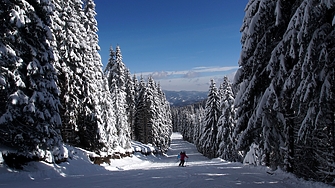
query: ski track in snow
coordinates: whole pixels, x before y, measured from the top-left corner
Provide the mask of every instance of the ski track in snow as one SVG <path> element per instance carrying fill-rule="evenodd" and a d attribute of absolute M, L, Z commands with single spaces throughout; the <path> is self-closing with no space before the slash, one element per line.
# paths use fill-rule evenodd
<path fill-rule="evenodd" d="M 159 156 L 135 154 L 134 156 L 119 160 L 113 160 L 110 165 L 106 164 L 100 166 L 94 165 L 88 160 L 87 153 L 81 150 L 77 150 L 77 155 L 68 163 L 63 163 L 58 165 L 39 162 L 35 162 L 28 165 L 25 170 L 19 172 L 10 170 L 4 166 L 0 166 L 0 187 L 49 187 L 69 187 L 73 188 L 92 187 L 120 187 L 124 188 L 141 187 L 151 188 L 178 187 L 188 188 L 189 187 L 222 187 L 226 188 L 235 187 L 243 188 L 258 187 L 262 188 L 277 187 L 295 188 L 318 187 L 332 187 L 321 183 L 310 182 L 295 178 L 294 176 L 277 170 L 272 175 L 268 173 L 269 169 L 262 167 L 247 166 L 239 163 L 232 163 L 224 161 L 218 158 L 210 160 L 199 153 L 194 145 L 182 140 L 182 136 L 178 133 L 173 133 L 172 138 L 171 147 L 167 154 Z M 189 157 L 186 161 L 186 167 L 179 167 L 177 157 L 178 153 L 184 149 Z"/>

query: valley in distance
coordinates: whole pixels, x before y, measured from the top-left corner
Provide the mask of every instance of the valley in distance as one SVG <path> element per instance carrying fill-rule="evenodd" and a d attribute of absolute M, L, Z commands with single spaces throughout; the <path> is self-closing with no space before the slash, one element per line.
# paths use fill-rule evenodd
<path fill-rule="evenodd" d="M 170 104 L 171 106 L 176 107 L 180 107 L 198 103 L 203 101 L 207 99 L 208 91 L 170 91 L 164 90 L 163 93 L 164 91 L 167 100 Z"/>

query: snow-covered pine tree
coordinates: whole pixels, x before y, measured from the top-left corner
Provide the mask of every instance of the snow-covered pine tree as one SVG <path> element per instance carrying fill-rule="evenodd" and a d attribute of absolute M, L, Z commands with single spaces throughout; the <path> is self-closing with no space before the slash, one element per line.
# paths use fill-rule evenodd
<path fill-rule="evenodd" d="M 162 117 L 159 117 L 163 114 L 160 114 L 162 106 L 160 106 L 160 99 L 158 96 L 158 91 L 157 86 L 152 77 L 150 76 L 149 75 L 148 80 L 146 86 L 146 102 L 147 110 L 149 114 L 148 117 L 149 117 L 148 121 L 147 126 L 150 127 L 151 132 L 148 132 L 147 138 L 148 142 L 149 143 L 150 143 L 154 146 L 160 149 L 164 148 L 161 137 L 164 132 L 163 128 Z"/>
<path fill-rule="evenodd" d="M 217 143 L 220 145 L 221 143 L 224 136 L 223 135 L 225 131 L 222 126 L 223 123 L 225 119 L 224 118 L 224 110 L 225 104 L 223 100 L 225 100 L 226 99 L 225 94 L 225 92 L 227 85 L 229 82 L 228 77 L 226 81 L 226 75 L 223 79 L 223 81 L 220 85 L 218 91 L 218 95 L 220 99 L 220 103 L 221 115 L 218 120 L 218 125 L 217 123 L 218 128 Z M 220 152 L 220 146 L 219 147 L 218 152 L 218 156 L 220 156 L 222 151 L 222 149 Z"/>
<path fill-rule="evenodd" d="M 260 161 L 268 165 L 284 165 L 286 170 L 291 171 L 300 176 L 326 181 L 332 181 L 334 168 L 333 164 L 334 158 L 334 137 L 332 133 L 334 129 L 333 122 L 334 118 L 333 103 L 333 80 L 334 72 L 332 68 L 334 56 L 333 49 L 334 43 L 331 39 L 334 35 L 334 1 L 305 0 L 293 1 L 263 1 L 251 0 L 247 6 L 243 27 L 242 42 L 243 46 L 240 61 L 241 68 L 237 72 L 235 82 L 240 84 L 240 90 L 235 101 L 238 110 L 237 114 L 239 118 L 235 131 L 240 137 L 239 148 L 245 151 L 243 148 L 250 146 L 252 141 L 257 143 L 264 158 Z"/>
<path fill-rule="evenodd" d="M 220 101 L 218 90 L 215 84 L 215 82 L 212 78 L 211 82 L 208 97 L 206 102 L 205 111 L 205 116 L 204 129 L 199 140 L 198 150 L 206 156 L 210 158 L 214 158 L 217 157 L 218 146 L 217 139 L 218 128 L 217 125 L 219 117 L 221 116 Z"/>
<path fill-rule="evenodd" d="M 107 78 L 110 91 L 112 98 L 116 121 L 116 126 L 118 134 L 120 147 L 127 150 L 131 150 L 130 131 L 130 125 L 128 120 L 128 116 L 127 109 L 128 109 L 127 98 L 126 88 L 127 80 L 125 80 L 131 76 L 127 75 L 128 72 L 122 59 L 121 49 L 117 45 L 115 53 L 112 48 L 112 46 L 110 52 L 110 56 L 108 64 L 106 65 L 105 74 Z"/>
<path fill-rule="evenodd" d="M 170 137 L 172 133 L 172 128 L 171 111 L 168 103 L 163 92 L 162 92 L 160 88 L 155 82 L 151 76 L 148 79 L 147 83 L 145 83 L 142 75 L 138 86 L 139 88 L 138 94 L 136 100 L 136 107 L 134 121 L 134 134 L 135 140 L 148 144 L 149 143 L 156 147 L 160 151 L 165 152 L 170 144 Z"/>
<path fill-rule="evenodd" d="M 99 126 L 100 126 L 98 118 L 100 114 L 98 103 L 98 99 L 101 94 L 102 77 L 101 62 L 98 52 L 98 41 L 96 33 L 97 31 L 96 27 L 97 27 L 95 18 L 93 17 L 94 13 L 94 6 L 91 4 L 86 4 L 84 5 L 82 0 L 75 0 L 73 5 L 73 9 L 80 23 L 77 27 L 76 33 L 77 39 L 82 40 L 77 52 L 81 57 L 81 62 L 83 67 L 76 67 L 80 69 L 82 82 L 80 86 L 82 93 L 77 97 L 80 97 L 80 104 L 77 116 L 77 121 L 78 130 L 76 133 L 80 142 L 78 146 L 97 152 L 102 149 L 104 143 L 99 143 L 101 138 L 97 135 L 99 131 Z M 87 19 L 89 15 L 91 19 Z"/>
<path fill-rule="evenodd" d="M 97 23 L 95 19 L 95 6 L 93 1 L 88 0 L 84 3 L 80 0 L 71 1 L 53 0 L 53 4 L 55 8 L 54 13 L 52 18 L 53 22 L 52 29 L 56 42 L 52 44 L 56 58 L 55 65 L 58 75 L 61 94 L 61 104 L 62 102 L 61 114 L 63 123 L 62 130 L 62 135 L 65 142 L 85 148 L 97 152 L 104 147 L 108 147 L 106 141 L 107 140 L 105 132 L 107 128 L 112 132 L 109 123 L 113 122 L 113 116 L 107 117 L 106 116 L 113 113 L 108 109 L 104 109 L 108 103 L 109 97 L 106 97 L 106 91 L 105 82 L 102 71 L 102 65 L 99 53 L 97 30 Z M 110 136 L 114 134 L 107 134 Z"/>
<path fill-rule="evenodd" d="M 238 108 L 236 114 L 238 118 L 234 133 L 234 137 L 238 138 L 237 148 L 246 155 L 252 143 L 258 144 L 261 155 L 258 164 L 264 163 L 270 166 L 270 154 L 274 154 L 273 158 L 280 159 L 280 144 L 284 143 L 281 134 L 283 131 L 282 120 L 275 110 L 271 110 L 276 97 L 276 88 L 270 86 L 271 82 L 267 68 L 273 48 L 279 43 L 285 30 L 282 26 L 282 21 L 277 15 L 282 15 L 286 16 L 291 12 L 279 12 L 280 5 L 285 3 L 280 0 L 276 1 L 270 0 L 250 0 L 246 7 L 244 20 L 241 28 L 242 34 L 242 50 L 239 62 L 240 67 L 235 76 L 234 84 L 240 86 L 235 101 L 235 106 Z"/>
<path fill-rule="evenodd" d="M 205 108 L 204 110 L 203 105 L 196 105 L 198 106 L 195 111 L 195 122 L 194 131 L 193 142 L 196 146 L 199 145 L 199 140 L 203 132 L 203 126 L 205 123 Z"/>
<path fill-rule="evenodd" d="M 77 41 L 79 46 L 75 47 L 76 56 L 78 56 L 78 66 L 76 66 L 76 76 L 80 75 L 81 79 L 78 83 L 79 91 L 77 95 L 79 101 L 78 112 L 76 119 L 76 124 L 78 128 L 76 134 L 79 142 L 78 145 L 86 149 L 98 152 L 104 145 L 100 143 L 100 138 L 98 134 L 100 124 L 98 119 L 100 112 L 96 110 L 100 107 L 97 106 L 98 102 L 97 97 L 101 95 L 100 90 L 102 83 L 102 78 L 101 61 L 97 51 L 98 42 L 94 33 L 97 31 L 96 26 L 96 21 L 88 20 L 83 8 L 85 8 L 90 17 L 94 11 L 89 9 L 95 7 L 84 7 L 82 0 L 74 0 L 72 6 L 74 21 L 79 21 L 78 25 L 74 26 L 70 24 L 72 20 L 69 21 L 70 31 L 75 31 L 74 36 Z"/>
<path fill-rule="evenodd" d="M 159 110 L 159 114 L 158 118 L 161 119 L 161 123 L 162 131 L 160 136 L 161 141 L 160 139 L 161 150 L 166 151 L 167 151 L 169 146 L 170 146 L 172 131 L 172 116 L 170 107 L 170 103 L 167 100 L 165 94 L 162 90 L 159 84 L 157 88 L 158 92 L 158 98 L 160 102 L 159 106 L 160 106 Z"/>
<path fill-rule="evenodd" d="M 132 80 L 134 87 L 134 110 L 132 119 L 131 130 L 131 136 L 132 140 L 136 140 L 137 139 L 136 136 L 135 132 L 136 132 L 135 126 L 135 122 L 137 111 L 136 113 L 139 96 L 139 93 L 141 89 L 140 84 L 138 80 L 136 75 L 134 73 Z"/>
<path fill-rule="evenodd" d="M 99 143 L 103 143 L 102 148 L 100 151 L 100 155 L 102 156 L 106 156 L 113 155 L 116 151 L 116 149 L 119 145 L 119 138 L 117 132 L 118 134 L 115 124 L 116 126 L 116 119 L 114 109 L 112 108 L 113 104 L 111 94 L 109 90 L 107 78 L 105 76 L 103 84 L 104 83 L 102 87 L 101 86 L 102 91 L 101 95 L 97 96 L 98 101 L 99 99 L 99 104 L 96 106 L 100 108 L 101 113 L 98 117 L 98 123 L 102 125 L 98 127 Z M 128 152 L 127 150 L 124 152 Z"/>
<path fill-rule="evenodd" d="M 151 140 L 149 140 L 149 136 L 150 138 L 152 134 L 152 126 L 148 125 L 151 120 L 152 116 L 152 114 L 150 114 L 150 108 L 148 100 L 146 83 L 145 82 L 143 76 L 141 76 L 139 83 L 139 88 L 138 95 L 136 101 L 135 125 L 134 129 L 135 129 L 134 135 L 137 141 L 147 144 L 147 143 L 151 143 Z"/>
<path fill-rule="evenodd" d="M 309 1 L 305 0 L 300 2 L 295 8 L 285 34 L 283 38 L 282 47 L 275 50 L 280 54 L 286 58 L 275 61 L 270 68 L 284 69 L 288 69 L 288 76 L 284 83 L 284 95 L 292 97 L 287 101 L 293 118 L 291 122 L 298 125 L 290 132 L 296 133 L 297 139 L 294 146 L 288 148 L 294 158 L 293 165 L 291 160 L 289 165 L 294 173 L 300 176 L 312 178 L 324 181 L 333 181 L 334 177 L 334 124 L 334 69 L 332 68 L 334 63 L 334 43 L 333 39 L 335 34 L 334 29 L 334 20 L 335 3 L 332 1 Z"/>
<path fill-rule="evenodd" d="M 102 74 L 101 66 L 96 66 L 101 68 L 94 73 L 92 73 L 92 76 L 97 76 L 91 80 L 97 79 L 96 85 L 93 84 L 91 87 L 96 90 L 91 93 L 95 95 L 93 99 L 95 103 L 94 107 L 95 107 L 97 114 L 96 114 L 98 126 L 96 137 L 98 142 L 96 143 L 99 150 L 94 151 L 99 154 L 103 157 L 110 156 L 114 154 L 119 145 L 119 138 L 117 133 L 116 124 L 116 119 L 115 115 L 114 108 L 112 108 L 113 104 L 111 94 L 109 90 L 107 77 Z M 97 60 L 96 63 L 101 64 Z"/>
<path fill-rule="evenodd" d="M 52 28 L 57 42 L 54 45 L 54 50 L 57 54 L 59 59 L 54 63 L 58 73 L 58 83 L 61 92 L 60 97 L 62 106 L 61 110 L 62 126 L 62 134 L 64 142 L 76 145 L 80 143 L 77 133 L 79 131 L 78 122 L 78 116 L 80 109 L 82 112 L 85 107 L 83 104 L 84 97 L 84 84 L 83 77 L 85 66 L 82 59 L 83 55 L 82 47 L 86 45 L 85 40 L 82 36 L 85 31 L 79 12 L 81 8 L 80 6 L 75 7 L 74 1 L 66 1 L 54 0 L 55 9 L 58 14 L 53 16 L 54 24 Z"/>
<path fill-rule="evenodd" d="M 295 128 L 296 124 L 293 120 L 294 110 L 291 105 L 292 95 L 292 90 L 285 92 L 284 82 L 292 70 L 292 68 L 296 62 L 289 54 L 290 53 L 294 54 L 297 48 L 299 48 L 295 42 L 297 40 L 293 38 L 289 39 L 284 36 L 289 32 L 296 32 L 287 30 L 290 20 L 292 15 L 299 5 L 298 1 L 294 2 L 294 1 L 287 2 L 277 1 L 275 10 L 276 20 L 276 26 L 280 28 L 281 30 L 286 29 L 284 32 L 280 33 L 280 40 L 274 48 L 272 52 L 271 57 L 267 66 L 267 70 L 270 74 L 269 77 L 271 81 L 262 98 L 263 102 L 261 103 L 266 103 L 268 110 L 265 111 L 268 116 L 268 118 L 273 120 L 268 124 L 278 125 L 279 129 L 276 130 L 277 136 L 273 136 L 271 140 L 280 140 L 281 142 L 271 146 L 270 142 L 266 142 L 267 148 L 281 148 L 281 150 L 276 149 L 273 153 L 277 156 L 272 159 L 266 158 L 267 164 L 271 163 L 274 168 L 277 165 L 283 166 L 286 170 L 291 172 L 292 167 L 294 144 L 294 135 L 293 131 Z M 266 126 L 266 129 L 262 130 L 264 135 L 271 135 L 265 132 L 274 132 L 273 128 Z M 291 48 L 290 52 L 286 51 Z"/>
<path fill-rule="evenodd" d="M 203 106 L 205 106 L 205 100 L 204 102 L 200 102 L 195 104 L 190 105 L 181 107 L 172 107 L 171 111 L 172 117 L 172 123 L 173 131 L 175 132 L 179 132 L 183 135 L 183 139 L 195 144 L 196 146 L 200 148 L 199 140 L 204 131 L 204 126 L 205 112 Z"/>
<path fill-rule="evenodd" d="M 173 127 L 173 131 L 183 133 L 185 117 L 184 115 L 186 112 L 187 108 L 185 107 L 179 107 L 173 106 L 171 110 L 172 112 Z"/>
<path fill-rule="evenodd" d="M 236 141 L 234 137 L 233 136 L 233 132 L 235 128 L 236 121 L 235 116 L 235 111 L 234 102 L 235 98 L 230 81 L 229 82 L 228 77 L 225 76 L 223 82 L 220 87 L 221 89 L 221 98 L 220 102 L 221 114 L 218 121 L 218 128 L 217 141 L 216 141 L 219 145 L 218 152 L 218 156 L 225 160 L 232 161 L 236 162 L 241 160 L 240 155 L 239 157 L 238 152 L 236 149 Z"/>
<path fill-rule="evenodd" d="M 179 124 L 178 123 L 180 119 L 178 115 L 179 113 L 178 109 L 173 107 L 171 107 L 172 123 L 172 130 L 173 132 L 177 132 L 178 126 Z"/>
<path fill-rule="evenodd" d="M 86 66 L 84 74 L 84 79 L 86 83 L 85 96 L 87 97 L 83 100 L 86 102 L 87 109 L 84 111 L 84 115 L 92 117 L 90 124 L 82 124 L 80 127 L 86 128 L 81 132 L 85 132 L 87 138 L 91 143 L 90 149 L 103 156 L 111 155 L 114 153 L 117 146 L 118 137 L 116 128 L 115 115 L 114 109 L 110 107 L 112 103 L 108 86 L 107 81 L 102 71 L 102 64 L 100 56 L 98 52 L 100 48 L 98 44 L 97 25 L 95 7 L 93 0 L 85 0 L 83 9 L 84 15 L 82 21 L 86 31 L 86 45 L 82 47 L 84 52 L 83 59 Z"/>
<path fill-rule="evenodd" d="M 36 156 L 49 162 L 59 161 L 66 157 L 60 132 L 61 121 L 58 108 L 60 104 L 59 99 L 59 92 L 56 82 L 57 81 L 56 72 L 53 66 L 54 56 L 50 43 L 53 40 L 50 28 L 51 24 L 52 6 L 49 1 L 23 1 L 0 1 L 1 9 L 0 13 L 2 20 L 0 23 L 0 47 L 1 51 L 0 70 L 2 103 L 5 108 L 0 115 L 0 121 L 1 143 L 18 149 L 18 151 L 30 156 Z"/>
<path fill-rule="evenodd" d="M 136 101 L 135 103 L 136 95 L 135 82 L 131 76 L 129 69 L 127 69 L 126 74 L 126 86 L 125 90 L 126 94 L 127 107 L 126 111 L 128 116 L 128 123 L 130 127 L 130 138 L 133 139 L 134 139 L 134 134 L 133 136 L 134 128 L 134 118 L 136 107 Z"/>
<path fill-rule="evenodd" d="M 161 128 L 161 119 L 159 119 L 159 107 L 160 109 L 157 88 L 156 84 L 153 79 L 152 76 L 149 76 L 147 81 L 146 88 L 146 97 L 147 95 L 146 101 L 148 109 L 147 109 L 149 113 L 149 120 L 147 126 L 151 126 L 151 131 L 148 135 L 148 143 L 152 143 L 154 146 L 158 147 L 160 144 L 160 135 L 162 131 Z"/>
<path fill-rule="evenodd" d="M 182 126 L 181 122 L 183 118 L 182 119 L 182 114 L 181 107 L 176 107 L 172 106 L 171 110 L 172 118 L 172 122 L 173 132 L 181 132 L 179 133 L 183 132 L 181 130 L 181 124 Z"/>
<path fill-rule="evenodd" d="M 194 143 L 193 137 L 195 128 L 195 120 L 194 118 L 195 114 L 194 109 L 194 105 L 190 105 L 186 107 L 185 107 L 183 111 L 182 110 L 183 116 L 183 121 L 182 125 L 181 123 L 183 132 L 182 130 L 183 139 L 191 143 Z"/>

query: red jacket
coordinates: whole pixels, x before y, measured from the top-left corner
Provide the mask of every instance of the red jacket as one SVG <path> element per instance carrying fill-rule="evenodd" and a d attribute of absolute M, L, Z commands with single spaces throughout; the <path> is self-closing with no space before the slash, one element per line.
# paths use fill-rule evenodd
<path fill-rule="evenodd" d="M 185 153 L 181 153 L 180 156 L 180 160 L 184 160 L 186 156 L 187 159 L 188 157 Z"/>

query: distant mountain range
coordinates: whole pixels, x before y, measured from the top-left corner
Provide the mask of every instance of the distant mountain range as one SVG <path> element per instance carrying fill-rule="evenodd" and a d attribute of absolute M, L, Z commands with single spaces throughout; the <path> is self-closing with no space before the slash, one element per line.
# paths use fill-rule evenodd
<path fill-rule="evenodd" d="M 194 104 L 204 100 L 207 99 L 208 92 L 192 91 L 168 91 L 164 90 L 164 92 L 166 96 L 167 101 L 169 102 L 171 106 L 185 106 L 190 104 Z"/>

